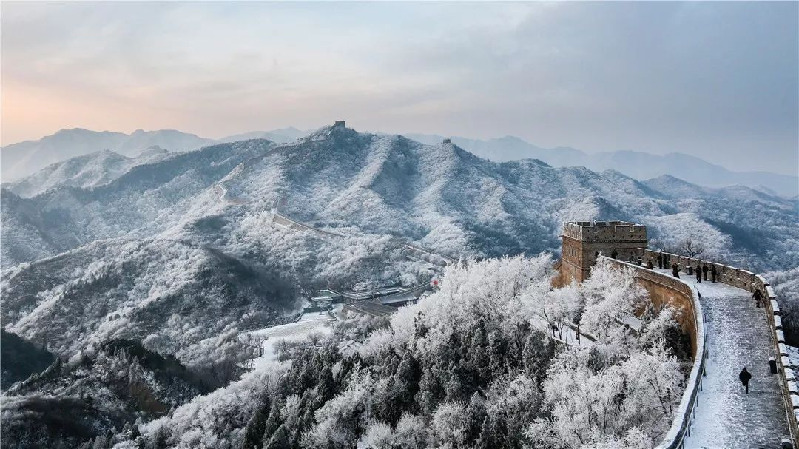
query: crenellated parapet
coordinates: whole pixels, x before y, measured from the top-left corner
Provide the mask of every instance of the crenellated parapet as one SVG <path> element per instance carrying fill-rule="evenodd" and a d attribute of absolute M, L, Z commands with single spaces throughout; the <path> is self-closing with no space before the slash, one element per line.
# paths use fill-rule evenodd
<path fill-rule="evenodd" d="M 667 256 L 670 263 L 676 263 L 683 272 L 689 265 L 694 268 L 707 265 L 709 270 L 716 269 L 716 281 L 753 293 L 758 289 L 763 294 L 765 311 L 771 335 L 771 339 L 773 347 L 779 375 L 784 403 L 793 440 L 794 447 L 799 447 L 799 388 L 797 387 L 794 369 L 799 361 L 792 360 L 788 355 L 785 342 L 780 309 L 775 292 L 766 279 L 758 274 L 731 266 L 711 261 L 647 249 L 644 254 L 645 260 L 656 261 L 658 256 Z"/>
<path fill-rule="evenodd" d="M 590 222 L 569 222 L 564 224 L 562 239 L 562 258 L 561 271 L 563 280 L 567 283 L 573 280 L 581 282 L 590 276 L 590 270 L 600 255 L 610 256 L 616 259 L 627 261 L 636 261 L 639 257 L 643 257 L 643 253 L 647 246 L 647 231 L 645 226 L 633 223 L 620 221 L 592 221 Z"/>
<path fill-rule="evenodd" d="M 665 269 L 674 264 L 686 275 L 688 266 L 694 268 L 707 266 L 710 273 L 715 267 L 716 281 L 752 293 L 759 289 L 763 296 L 766 316 L 780 379 L 780 388 L 794 447 L 799 447 L 799 393 L 793 369 L 799 362 L 792 360 L 788 355 L 782 328 L 781 311 L 774 291 L 764 277 L 750 271 L 711 261 L 651 250 L 647 246 L 646 226 L 626 222 L 610 221 L 606 222 L 573 222 L 564 224 L 563 235 L 563 249 L 560 267 L 562 279 L 566 282 L 574 280 L 580 282 L 590 277 L 590 271 L 600 257 L 605 256 L 619 266 L 633 267 L 637 283 L 646 289 L 653 304 L 657 308 L 668 305 L 680 311 L 677 319 L 684 333 L 690 337 L 694 360 L 693 367 L 681 404 L 673 423 L 672 427 L 658 448 L 680 448 L 690 431 L 694 419 L 693 412 L 701 386 L 704 370 L 707 341 L 701 304 L 697 291 L 689 284 L 664 272 L 646 268 L 647 264 L 657 267 L 658 255 L 668 260 Z"/>

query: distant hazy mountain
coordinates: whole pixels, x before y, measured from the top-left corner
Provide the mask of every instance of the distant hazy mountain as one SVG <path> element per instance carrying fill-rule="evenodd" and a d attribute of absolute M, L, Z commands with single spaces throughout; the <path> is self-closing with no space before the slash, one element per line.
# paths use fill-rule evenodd
<path fill-rule="evenodd" d="M 115 132 L 99 132 L 77 128 L 62 130 L 36 141 L 27 141 L 5 146 L 0 151 L 0 163 L 2 163 L 2 181 L 7 182 L 17 180 L 54 163 L 104 150 L 108 150 L 127 157 L 137 156 L 144 150 L 155 146 L 171 151 L 186 151 L 196 149 L 202 146 L 212 144 L 213 140 L 174 130 L 145 131 L 137 130 L 130 134 Z"/>
<path fill-rule="evenodd" d="M 228 136 L 218 140 L 221 143 L 226 143 L 230 142 L 254 139 L 265 139 L 280 144 L 292 142 L 309 134 L 311 131 L 304 131 L 291 127 L 269 131 L 258 131 L 239 134 Z"/>
<path fill-rule="evenodd" d="M 130 158 L 108 150 L 77 157 L 61 162 L 52 164 L 38 171 L 31 175 L 10 183 L 3 183 L 3 187 L 22 197 L 30 197 L 38 195 L 50 189 L 67 186 L 85 188 L 97 187 L 108 183 L 117 178 L 136 166 L 161 160 L 169 156 L 169 152 L 157 146 L 146 150 L 136 157 Z"/>
<path fill-rule="evenodd" d="M 143 131 L 138 129 L 131 134 L 115 132 L 99 132 L 82 129 L 65 129 L 36 141 L 27 141 L 3 147 L 0 153 L 0 162 L 2 162 L 2 179 L 4 183 L 16 181 L 52 164 L 62 162 L 72 158 L 103 151 L 125 157 L 137 157 L 144 151 L 153 148 L 174 152 L 183 152 L 218 143 L 227 143 L 255 139 L 264 139 L 277 143 L 290 143 L 310 132 L 290 127 L 271 131 L 242 133 L 216 140 L 174 130 Z M 120 167 L 124 164 L 120 161 L 107 160 L 103 162 L 95 160 L 78 163 L 95 164 L 104 163 Z M 75 170 L 74 167 L 62 166 L 51 170 Z M 61 174 L 53 173 L 60 178 Z"/>
<path fill-rule="evenodd" d="M 583 166 L 596 171 L 612 169 L 639 180 L 643 180 L 664 175 L 671 175 L 699 185 L 718 187 L 741 185 L 775 193 L 786 198 L 795 197 L 799 191 L 799 177 L 765 172 L 734 172 L 694 156 L 680 153 L 673 153 L 662 155 L 631 151 L 602 152 L 589 154 L 572 148 L 560 147 L 549 149 L 538 147 L 516 137 L 509 136 L 501 138 L 480 140 L 452 137 L 453 142 L 478 156 L 499 162 L 535 158 L 557 167 L 574 166 Z M 420 134 L 406 134 L 409 138 L 428 144 L 440 143 L 445 136 Z"/>
<path fill-rule="evenodd" d="M 660 155 L 631 151 L 588 153 L 568 147 L 540 148 L 514 136 L 482 140 L 452 137 L 453 143 L 481 157 L 498 162 L 503 162 L 534 158 L 556 167 L 583 166 L 595 171 L 615 170 L 639 180 L 669 175 L 700 185 L 714 187 L 741 185 L 787 198 L 795 198 L 799 193 L 799 177 L 765 172 L 734 172 L 691 155 L 676 153 Z M 127 157 L 137 156 L 145 149 L 155 146 L 174 152 L 193 150 L 207 145 L 255 139 L 265 139 L 280 144 L 292 143 L 310 132 L 289 127 L 270 131 L 257 131 L 233 135 L 215 140 L 173 130 L 146 131 L 138 130 L 129 135 L 115 132 L 98 132 L 81 129 L 63 130 L 39 140 L 23 142 L 2 147 L 2 182 L 16 181 L 54 163 L 103 150 L 108 150 Z M 405 134 L 408 138 L 427 144 L 439 144 L 445 136 L 422 134 Z"/>

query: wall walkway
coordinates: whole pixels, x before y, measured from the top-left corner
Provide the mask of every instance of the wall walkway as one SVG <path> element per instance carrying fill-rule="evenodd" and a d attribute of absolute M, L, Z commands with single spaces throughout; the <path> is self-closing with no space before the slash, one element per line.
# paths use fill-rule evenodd
<path fill-rule="evenodd" d="M 767 360 L 785 351 L 779 350 L 782 334 L 778 307 L 771 289 L 762 277 L 749 272 L 717 264 L 718 283 L 705 282 L 697 283 L 695 277 L 681 271 L 679 280 L 671 276 L 671 270 L 650 270 L 634 264 L 616 261 L 621 265 L 635 268 L 637 281 L 648 290 L 655 306 L 666 302 L 684 311 L 679 323 L 691 338 L 695 361 L 680 407 L 672 427 L 659 448 L 744 448 L 779 447 L 784 438 L 794 439 L 797 434 L 793 403 L 799 405 L 799 396 L 796 391 L 789 359 L 778 357 L 778 374 L 771 375 Z M 752 374 L 749 396 L 745 394 L 737 376 L 745 365 Z M 751 294 L 756 287 L 772 297 L 765 301 L 764 308 L 757 308 Z M 670 254 L 672 261 L 685 268 L 690 264 L 695 267 L 699 261 Z M 649 258 L 658 254 L 647 250 L 644 262 Z"/>
<path fill-rule="evenodd" d="M 775 354 L 770 335 L 770 328 L 763 308 L 758 308 L 748 291 L 724 284 L 707 282 L 697 283 L 695 277 L 681 274 L 682 280 L 692 286 L 702 294 L 701 304 L 705 314 L 705 329 L 707 336 L 705 375 L 697 400 L 694 423 L 690 434 L 685 440 L 684 448 L 741 448 L 780 447 L 782 438 L 791 436 L 782 396 L 780 376 L 771 374 L 767 363 Z M 752 374 L 748 396 L 738 378 L 738 374 L 744 366 Z M 664 275 L 671 276 L 664 269 Z"/>
<path fill-rule="evenodd" d="M 690 337 L 694 362 L 681 400 L 670 429 L 656 449 L 682 449 L 686 438 L 690 435 L 695 419 L 695 411 L 698 395 L 701 390 L 705 372 L 706 351 L 707 341 L 704 324 L 704 313 L 696 290 L 679 279 L 667 276 L 660 272 L 617 260 L 607 259 L 622 267 L 628 267 L 634 269 L 637 282 L 647 290 L 653 303 L 657 307 L 667 304 L 676 308 L 681 312 L 678 319 L 683 329 Z"/>

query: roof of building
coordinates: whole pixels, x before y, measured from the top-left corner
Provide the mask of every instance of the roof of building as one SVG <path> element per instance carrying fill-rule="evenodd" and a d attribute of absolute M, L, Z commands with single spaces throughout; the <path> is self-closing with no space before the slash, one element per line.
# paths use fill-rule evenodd
<path fill-rule="evenodd" d="M 370 301 L 360 301 L 360 302 L 345 304 L 345 310 L 350 310 L 357 313 L 366 314 L 374 316 L 386 316 L 394 313 L 397 309 L 393 307 Z"/>
<path fill-rule="evenodd" d="M 582 227 L 598 227 L 621 226 L 643 226 L 643 225 L 631 222 L 616 220 L 612 221 L 579 221 L 567 222 L 566 225 L 576 225 Z"/>

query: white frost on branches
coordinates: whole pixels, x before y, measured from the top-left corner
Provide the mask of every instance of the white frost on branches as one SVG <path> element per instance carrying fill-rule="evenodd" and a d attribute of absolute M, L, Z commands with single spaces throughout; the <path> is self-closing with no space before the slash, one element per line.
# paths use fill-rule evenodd
<path fill-rule="evenodd" d="M 693 212 L 686 212 L 672 215 L 646 217 L 648 228 L 655 238 L 651 242 L 651 247 L 661 247 L 667 251 L 686 256 L 717 260 L 722 259 L 730 254 L 732 243 L 731 238 L 703 220 Z"/>

